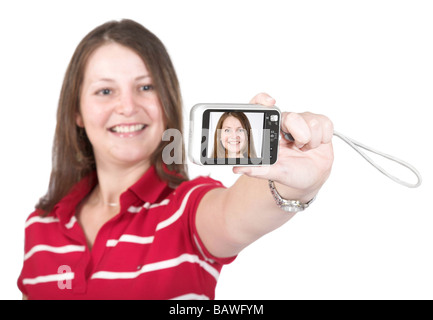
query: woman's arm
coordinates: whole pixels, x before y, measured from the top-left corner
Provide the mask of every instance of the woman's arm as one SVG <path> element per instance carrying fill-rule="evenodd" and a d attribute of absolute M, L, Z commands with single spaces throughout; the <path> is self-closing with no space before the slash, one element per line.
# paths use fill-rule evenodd
<path fill-rule="evenodd" d="M 203 198 L 198 208 L 196 222 L 198 233 L 209 252 L 218 257 L 227 257 L 236 255 L 244 248 L 265 234 L 277 228 L 292 218 L 295 214 L 284 211 L 277 206 L 269 188 L 268 179 L 275 181 L 276 188 L 283 198 L 293 200 L 298 200 L 304 203 L 312 199 L 318 192 L 330 174 L 333 161 L 333 153 L 332 144 L 333 126 L 331 121 L 325 116 L 308 113 L 301 114 L 283 113 L 282 122 L 282 130 L 291 133 L 296 142 L 290 142 L 283 139 L 280 143 L 277 163 L 269 167 L 234 167 L 233 172 L 243 174 L 232 187 L 225 189 L 216 189 L 209 192 Z M 265 94 L 259 94 L 250 102 L 270 106 L 274 105 L 275 100 Z"/>

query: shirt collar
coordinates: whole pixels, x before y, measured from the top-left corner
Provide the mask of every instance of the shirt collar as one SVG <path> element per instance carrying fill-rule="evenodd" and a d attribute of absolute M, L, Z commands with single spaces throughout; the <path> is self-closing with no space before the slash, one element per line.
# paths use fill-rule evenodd
<path fill-rule="evenodd" d="M 151 166 L 136 183 L 131 186 L 122 196 L 128 192 L 132 192 L 133 194 L 144 202 L 154 203 L 167 195 L 165 191 L 171 190 L 168 186 L 166 182 L 162 181 L 158 175 L 154 166 Z"/>
<path fill-rule="evenodd" d="M 96 171 L 94 171 L 84 177 L 77 183 L 72 187 L 68 194 L 64 197 L 55 205 L 53 210 L 54 214 L 58 216 L 60 220 L 66 223 L 75 215 L 76 209 L 78 205 L 91 191 L 94 188 L 98 181 Z"/>
<path fill-rule="evenodd" d="M 168 195 L 171 189 L 168 187 L 167 183 L 161 180 L 157 174 L 155 167 L 151 166 L 141 177 L 138 181 L 121 194 L 120 199 L 121 205 L 126 205 L 138 200 L 139 199 L 143 202 L 155 203 Z M 67 223 L 75 213 L 78 205 L 91 191 L 94 188 L 98 181 L 96 171 L 94 171 L 83 178 L 71 188 L 71 191 L 54 207 L 53 211 L 59 218 Z"/>

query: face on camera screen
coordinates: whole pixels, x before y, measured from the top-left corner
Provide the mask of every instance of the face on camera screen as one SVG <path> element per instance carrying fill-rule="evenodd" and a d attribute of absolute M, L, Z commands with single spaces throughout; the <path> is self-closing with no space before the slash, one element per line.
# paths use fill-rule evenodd
<path fill-rule="evenodd" d="M 208 158 L 262 158 L 263 123 L 264 113 L 258 112 L 226 111 L 228 112 L 210 112 L 209 117 L 209 132 L 207 154 Z"/>
<path fill-rule="evenodd" d="M 275 163 L 277 157 L 279 130 L 279 112 L 276 110 L 262 110 L 214 109 L 207 109 L 203 114 L 203 118 L 201 154 L 201 164 L 208 164 L 245 165 L 263 165 Z"/>

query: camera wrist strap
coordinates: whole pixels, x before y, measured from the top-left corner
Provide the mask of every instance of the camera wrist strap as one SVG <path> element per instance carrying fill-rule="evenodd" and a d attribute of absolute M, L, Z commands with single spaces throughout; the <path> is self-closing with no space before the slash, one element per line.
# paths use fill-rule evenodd
<path fill-rule="evenodd" d="M 397 183 L 410 188 L 416 188 L 420 186 L 422 182 L 422 178 L 420 174 L 417 169 L 408 163 L 402 160 L 395 157 L 374 149 L 352 139 L 347 137 L 339 132 L 334 131 L 334 136 L 336 136 L 345 142 L 363 157 L 367 161 L 379 171 L 390 179 Z M 369 157 L 362 149 L 378 155 L 385 158 L 395 162 L 413 172 L 417 178 L 417 183 L 410 183 L 406 181 L 402 180 L 391 174 L 380 166 Z M 294 140 L 290 133 L 282 132 L 286 139 L 293 142 Z"/>

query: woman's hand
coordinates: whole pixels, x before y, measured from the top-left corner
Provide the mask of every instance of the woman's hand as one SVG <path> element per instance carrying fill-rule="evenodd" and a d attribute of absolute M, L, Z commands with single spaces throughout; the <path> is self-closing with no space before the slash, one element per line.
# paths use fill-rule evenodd
<path fill-rule="evenodd" d="M 290 133 L 294 137 L 294 142 L 289 141 L 281 137 L 279 145 L 278 158 L 276 163 L 272 166 L 254 167 L 250 166 L 246 167 L 234 167 L 232 171 L 252 177 L 274 180 L 277 184 L 277 188 L 282 197 L 293 200 L 298 200 L 306 202 L 312 199 L 317 193 L 328 177 L 330 173 L 333 161 L 333 150 L 332 146 L 333 128 L 333 124 L 326 116 L 310 113 L 293 113 L 283 112 L 282 115 L 281 127 L 282 131 Z M 264 92 L 255 96 L 250 103 L 255 104 L 259 104 L 270 107 L 275 105 L 275 100 Z"/>
<path fill-rule="evenodd" d="M 331 121 L 325 116 L 309 113 L 283 113 L 281 127 L 283 131 L 288 132 L 294 137 L 294 142 L 280 138 L 277 162 L 271 166 L 254 167 L 250 166 L 233 168 L 233 172 L 244 174 L 229 188 L 225 189 L 219 188 L 208 192 L 203 198 L 198 208 L 196 222 L 198 232 L 207 249 L 214 255 L 220 257 L 229 257 L 237 254 L 244 248 L 265 234 L 277 228 L 292 218 L 296 213 L 283 211 L 276 205 L 269 189 L 267 179 L 273 180 L 279 193 L 283 198 L 291 200 L 298 200 L 304 203 L 309 201 L 315 196 L 330 174 L 333 161 L 333 151 L 332 146 L 333 126 Z M 276 101 L 268 95 L 262 93 L 254 97 L 250 103 L 272 107 Z"/>

